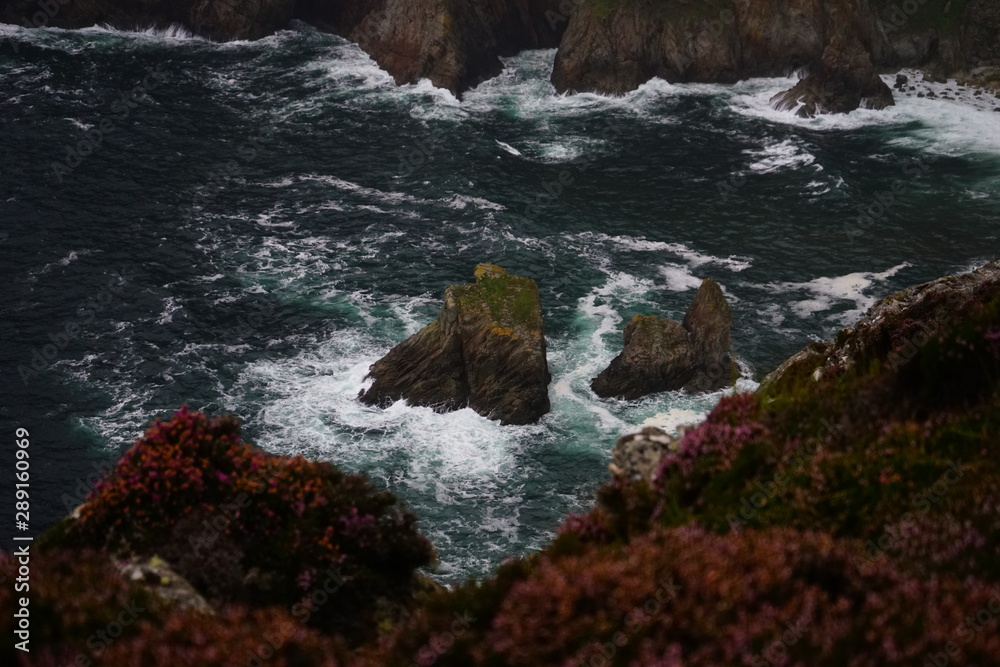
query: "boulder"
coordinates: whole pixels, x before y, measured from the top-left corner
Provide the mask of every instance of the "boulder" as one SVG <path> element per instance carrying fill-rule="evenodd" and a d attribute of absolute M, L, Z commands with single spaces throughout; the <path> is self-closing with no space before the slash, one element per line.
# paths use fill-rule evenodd
<path fill-rule="evenodd" d="M 733 384 L 738 374 L 730 354 L 732 311 L 718 284 L 710 278 L 702 283 L 682 323 L 654 316 L 635 316 L 624 328 L 624 349 L 591 384 L 592 390 L 600 397 L 633 400 L 649 394 L 682 389 L 692 393 L 716 390 Z"/>
<path fill-rule="evenodd" d="M 816 72 L 802 79 L 792 88 L 776 95 L 770 101 L 774 108 L 784 111 L 796 110 L 798 116 L 811 118 L 818 114 L 847 113 L 861 107 L 881 110 L 895 104 L 891 90 L 878 75 L 867 52 L 857 43 L 846 43 L 839 38 L 834 38 L 824 52 L 819 68 Z"/>
<path fill-rule="evenodd" d="M 671 450 L 677 450 L 682 435 L 671 435 L 655 427 L 645 427 L 638 433 L 622 436 L 616 442 L 612 450 L 612 461 L 608 468 L 614 476 L 628 482 L 651 481 L 659 470 L 663 457 Z"/>
<path fill-rule="evenodd" d="M 539 420 L 550 408 L 547 387 L 551 377 L 548 371 L 540 301 L 536 283 L 531 279 L 510 275 L 497 266 L 481 264 L 475 268 L 475 284 L 450 286 L 445 292 L 443 308 L 438 319 L 394 348 L 370 368 L 369 377 L 374 380 L 371 386 L 360 393 L 359 398 L 364 404 L 385 407 L 402 398 L 412 405 L 425 406 L 443 412 L 470 407 L 480 414 L 505 424 L 528 424 Z"/>

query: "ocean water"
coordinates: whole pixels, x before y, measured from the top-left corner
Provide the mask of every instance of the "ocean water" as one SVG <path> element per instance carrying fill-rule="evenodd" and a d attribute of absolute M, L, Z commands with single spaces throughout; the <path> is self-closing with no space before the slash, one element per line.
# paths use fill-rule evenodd
<path fill-rule="evenodd" d="M 596 399 L 587 384 L 620 350 L 622 326 L 636 313 L 681 318 L 702 278 L 720 282 L 735 309 L 734 344 L 746 389 L 809 341 L 831 338 L 877 299 L 905 286 L 974 267 L 999 256 L 1000 118 L 995 97 L 958 93 L 955 101 L 899 96 L 896 108 L 806 121 L 769 109 L 768 98 L 791 85 L 788 79 L 758 79 L 731 86 L 671 85 L 657 79 L 625 97 L 555 94 L 548 80 L 555 51 L 528 52 L 507 60 L 506 72 L 459 99 L 426 83 L 399 87 L 353 44 L 302 25 L 257 42 L 211 43 L 182 31 L 35 30 L 0 25 L 0 309 L 4 344 L 0 354 L 0 416 L 4 423 L 3 483 L 9 483 L 13 427 L 32 432 L 33 533 L 58 519 L 98 467 L 130 445 L 148 422 L 181 406 L 240 415 L 248 439 L 271 452 L 303 455 L 364 473 L 412 506 L 441 557 L 434 577 L 449 583 L 484 574 L 505 558 L 544 546 L 567 513 L 585 511 L 604 480 L 614 439 L 648 421 L 669 426 L 698 420 L 722 395 L 663 394 L 628 403 Z M 492 262 L 540 283 L 552 376 L 552 412 L 537 425 L 504 428 L 467 410 L 442 415 L 400 403 L 381 411 L 355 401 L 369 365 L 436 316 L 445 286 L 469 280 L 478 262 Z M 3 539 L 14 533 L 9 503 L 0 505 Z"/>

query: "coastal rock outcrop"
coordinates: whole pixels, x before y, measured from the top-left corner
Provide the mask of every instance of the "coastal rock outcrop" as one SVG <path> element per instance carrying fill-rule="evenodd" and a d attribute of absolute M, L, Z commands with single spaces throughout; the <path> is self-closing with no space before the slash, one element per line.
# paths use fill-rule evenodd
<path fill-rule="evenodd" d="M 500 57 L 512 55 L 526 48 L 550 48 L 558 46 L 565 24 L 551 20 L 558 3 L 551 0 L 384 0 L 380 7 L 369 13 L 344 35 L 357 43 L 384 69 L 392 75 L 397 84 L 415 83 L 426 77 L 436 86 L 447 89 L 457 95 L 500 73 L 504 69 Z"/>
<path fill-rule="evenodd" d="M 895 105 L 891 89 L 882 80 L 876 71 L 867 52 L 858 43 L 846 44 L 839 38 L 835 38 L 825 50 L 817 71 L 802 79 L 792 88 L 773 97 L 770 102 L 774 108 L 784 111 L 795 110 L 798 116 L 810 118 L 822 113 L 848 113 L 861 107 L 880 110 Z"/>
<path fill-rule="evenodd" d="M 603 398 L 613 397 L 633 400 L 649 394 L 682 389 L 692 393 L 715 390 L 732 385 L 739 374 L 731 358 L 731 339 L 732 311 L 716 281 L 707 278 L 702 284 L 681 323 L 655 316 L 635 316 L 624 329 L 624 349 L 591 384 L 592 391 Z"/>
<path fill-rule="evenodd" d="M 538 288 L 533 280 L 508 274 L 498 266 L 480 264 L 475 269 L 475 284 L 450 286 L 444 293 L 444 306 L 438 319 L 394 348 L 370 368 L 369 377 L 375 381 L 358 395 L 364 404 L 385 407 L 400 399 L 406 399 L 411 405 L 426 406 L 442 412 L 470 407 L 480 414 L 505 424 L 524 424 L 536 422 L 550 409 L 547 386 L 551 378 L 548 369 Z"/>
<path fill-rule="evenodd" d="M 823 377 L 836 376 L 857 368 L 863 368 L 873 360 L 894 370 L 900 367 L 941 332 L 952 328 L 972 310 L 1000 296 L 1000 259 L 968 273 L 946 277 L 902 290 L 875 303 L 852 328 L 841 330 L 833 342 L 813 343 L 791 357 L 763 380 L 757 391 L 759 395 L 771 395 L 804 383 L 819 381 Z"/>
<path fill-rule="evenodd" d="M 841 56 L 841 65 L 858 67 L 848 75 L 868 80 L 872 68 L 930 67 L 952 73 L 1000 58 L 995 45 L 1000 23 L 1000 12 L 986 0 L 959 6 L 955 3 L 910 3 L 906 6 L 885 0 L 858 2 L 850 0 L 618 0 L 611 2 L 583 1 L 571 18 L 556 58 L 552 81 L 558 91 L 622 94 L 633 90 L 655 76 L 670 82 L 730 83 L 750 77 L 786 76 L 803 68 L 818 68 L 834 38 L 856 46 L 871 60 Z M 820 78 L 820 91 L 833 85 Z M 849 74 L 843 71 L 834 81 Z"/>

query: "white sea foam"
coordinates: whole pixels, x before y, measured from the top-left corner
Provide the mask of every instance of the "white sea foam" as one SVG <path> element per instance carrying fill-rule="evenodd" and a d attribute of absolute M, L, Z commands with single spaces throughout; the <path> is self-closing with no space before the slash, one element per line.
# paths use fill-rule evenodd
<path fill-rule="evenodd" d="M 859 272 L 836 277 L 822 277 L 803 283 L 783 283 L 773 286 L 777 291 L 804 291 L 812 294 L 809 298 L 792 303 L 792 311 L 800 317 L 807 318 L 816 313 L 829 310 L 838 302 L 853 302 L 856 306 L 849 311 L 837 314 L 831 317 L 845 325 L 854 321 L 859 317 L 875 302 L 876 298 L 865 293 L 877 282 L 882 282 L 892 277 L 900 271 L 911 266 L 907 261 L 880 273 L 870 272 Z"/>
<path fill-rule="evenodd" d="M 781 142 L 771 145 L 759 150 L 748 150 L 747 153 L 758 160 L 749 165 L 750 169 L 758 173 L 767 174 L 792 169 L 802 169 L 810 166 L 814 171 L 823 170 L 820 166 L 815 164 L 815 156 L 807 151 L 794 139 L 787 139 Z"/>

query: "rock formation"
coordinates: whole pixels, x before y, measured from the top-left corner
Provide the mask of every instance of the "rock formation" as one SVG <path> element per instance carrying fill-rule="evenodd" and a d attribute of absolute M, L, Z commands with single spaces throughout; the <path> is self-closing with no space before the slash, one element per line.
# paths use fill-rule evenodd
<path fill-rule="evenodd" d="M 909 288 L 876 302 L 852 328 L 842 330 L 833 342 L 813 343 L 791 357 L 763 380 L 757 391 L 759 395 L 770 395 L 792 386 L 807 382 L 815 382 L 826 376 L 835 376 L 856 368 L 862 368 L 872 360 L 877 360 L 892 369 L 898 368 L 941 331 L 952 328 L 966 316 L 967 311 L 1000 295 L 1000 259 L 969 273 L 946 277 Z"/>
<path fill-rule="evenodd" d="M 805 67 L 816 67 L 835 38 L 857 46 L 868 55 L 874 68 L 930 67 L 951 73 L 1000 58 L 996 45 L 1000 24 L 1000 10 L 983 0 L 952 8 L 952 3 L 916 2 L 912 12 L 889 0 L 617 0 L 610 2 L 584 2 L 572 16 L 557 55 L 552 80 L 557 90 L 622 94 L 657 76 L 671 82 L 726 83 L 757 76 L 786 76 Z M 870 65 L 852 57 L 843 64 L 858 63 L 857 76 L 868 75 Z"/>
<path fill-rule="evenodd" d="M 356 42 L 401 85 L 425 78 L 457 95 L 502 71 L 501 58 L 529 48 L 559 48 L 552 79 L 558 91 L 629 92 L 655 76 L 674 82 L 727 83 L 754 76 L 785 76 L 801 68 L 817 66 L 834 36 L 859 44 L 876 68 L 926 67 L 948 74 L 1000 61 L 1000 11 L 993 0 L 970 0 L 965 3 L 924 2 L 902 3 L 887 0 L 242 0 L 149 0 L 139 3 L 116 3 L 106 0 L 40 3 L 36 0 L 0 0 L 0 21 L 33 27 L 81 28 L 101 23 L 124 29 L 179 24 L 197 34 L 217 40 L 255 39 L 286 27 L 291 19 L 300 19 Z"/>
<path fill-rule="evenodd" d="M 802 79 L 792 88 L 773 97 L 770 102 L 776 109 L 786 111 L 796 110 L 798 116 L 811 118 L 820 113 L 848 113 L 860 107 L 880 110 L 895 104 L 891 90 L 882 80 L 876 71 L 867 52 L 858 44 L 846 44 L 836 36 L 824 52 L 818 71 Z"/>
<path fill-rule="evenodd" d="M 591 384 L 592 391 L 604 398 L 614 397 L 633 400 L 649 394 L 682 389 L 693 393 L 713 390 L 732 385 L 738 373 L 730 355 L 732 315 L 730 307 L 717 283 L 708 278 L 702 284 L 681 323 L 655 316 L 635 316 L 624 329 L 624 349 Z"/>
<path fill-rule="evenodd" d="M 369 375 L 375 382 L 358 396 L 366 404 L 384 407 L 404 398 L 411 404 L 448 412 L 468 406 L 483 415 L 506 424 L 525 424 L 535 422 L 550 410 L 547 387 L 550 380 L 537 284 L 531 279 L 510 275 L 497 266 L 481 264 L 475 270 L 476 283 L 469 285 L 453 285 L 445 291 L 444 306 L 438 319 L 394 348 L 371 367 Z"/>
<path fill-rule="evenodd" d="M 656 427 L 645 427 L 640 432 L 623 436 L 617 440 L 612 450 L 612 461 L 608 468 L 614 476 L 628 482 L 651 481 L 659 470 L 663 457 L 671 450 L 676 450 L 682 435 L 671 435 Z"/>

